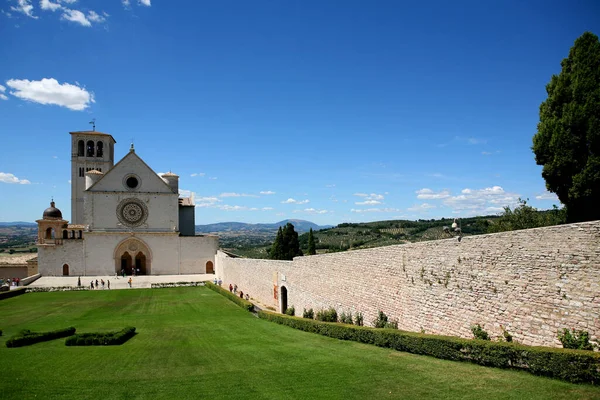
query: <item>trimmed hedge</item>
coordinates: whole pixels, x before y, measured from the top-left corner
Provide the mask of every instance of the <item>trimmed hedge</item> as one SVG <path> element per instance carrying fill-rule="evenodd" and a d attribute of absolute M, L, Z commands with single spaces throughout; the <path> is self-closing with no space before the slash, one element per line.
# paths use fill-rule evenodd
<path fill-rule="evenodd" d="M 75 334 L 76 329 L 73 327 L 69 327 L 69 328 L 52 331 L 44 332 L 32 332 L 29 330 L 24 330 L 8 339 L 5 345 L 10 348 L 19 347 L 30 345 L 40 342 L 48 341 L 60 338 L 71 336 Z"/>
<path fill-rule="evenodd" d="M 0 292 L 0 300 L 6 299 L 24 294 L 26 293 L 26 289 L 25 288 L 21 288 L 17 289 Z"/>
<path fill-rule="evenodd" d="M 379 329 L 334 323 L 330 323 L 272 313 L 260 310 L 257 315 L 261 318 L 308 332 L 315 333 L 343 340 L 350 340 L 417 354 L 455 361 L 466 361 L 490 367 L 520 369 L 535 374 L 577 383 L 600 384 L 600 354 L 588 351 L 525 346 L 514 343 L 498 342 L 431 335 L 388 329 Z"/>
<path fill-rule="evenodd" d="M 78 334 L 67 338 L 65 344 L 68 346 L 93 346 L 116 345 L 120 345 L 126 342 L 135 335 L 136 327 L 127 327 L 122 330 L 115 332 L 93 333 L 88 333 Z"/>
<path fill-rule="evenodd" d="M 226 297 L 230 300 L 248 311 L 252 312 L 254 311 L 254 307 L 253 303 L 243 299 L 236 295 L 221 287 L 210 282 L 206 282 L 205 285 L 212 290 Z"/>

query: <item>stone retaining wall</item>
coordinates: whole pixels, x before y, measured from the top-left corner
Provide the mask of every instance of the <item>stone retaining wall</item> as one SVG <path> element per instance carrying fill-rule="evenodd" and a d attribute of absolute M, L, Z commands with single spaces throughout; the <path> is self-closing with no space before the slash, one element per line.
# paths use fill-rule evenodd
<path fill-rule="evenodd" d="M 223 281 L 224 288 L 234 282 L 242 290 L 261 302 L 281 310 L 281 286 L 287 289 L 287 304 L 295 307 L 297 315 L 305 308 L 319 309 L 333 307 L 340 312 L 362 312 L 366 324 L 370 324 L 380 310 L 399 322 L 399 329 L 472 338 L 470 326 L 479 322 L 492 336 L 501 336 L 501 325 L 511 333 L 516 341 L 529 345 L 560 346 L 555 334 L 562 328 L 586 329 L 596 341 L 600 335 L 600 221 L 583 223 L 467 237 L 458 242 L 456 238 L 297 258 L 292 262 L 232 258 L 221 252 L 216 256 L 216 273 Z"/>

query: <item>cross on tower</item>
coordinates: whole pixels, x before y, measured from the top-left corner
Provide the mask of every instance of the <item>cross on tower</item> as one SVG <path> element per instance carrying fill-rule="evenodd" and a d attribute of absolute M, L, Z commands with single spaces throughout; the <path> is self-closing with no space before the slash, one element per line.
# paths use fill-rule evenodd
<path fill-rule="evenodd" d="M 95 131 L 95 125 L 96 119 L 94 118 L 93 117 L 92 121 L 89 122 L 89 124 L 92 124 L 92 131 Z"/>

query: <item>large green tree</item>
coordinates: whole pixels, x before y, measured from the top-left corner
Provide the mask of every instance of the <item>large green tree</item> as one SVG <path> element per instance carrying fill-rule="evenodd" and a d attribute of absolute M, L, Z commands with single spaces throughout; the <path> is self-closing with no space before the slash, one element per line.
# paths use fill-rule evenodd
<path fill-rule="evenodd" d="M 291 223 L 287 223 L 283 228 L 280 226 L 275 240 L 272 245 L 271 250 L 269 254 L 271 259 L 280 260 L 291 260 L 295 257 L 304 255 L 300 249 L 298 234 Z"/>
<path fill-rule="evenodd" d="M 558 75 L 554 75 L 546 88 L 549 97 L 540 105 L 540 120 L 537 133 L 533 138 L 533 150 L 537 164 L 543 166 L 542 174 L 548 190 L 555 193 L 566 208 L 567 220 L 571 222 L 600 219 L 600 41 L 596 35 L 586 32 L 576 40 L 567 58 L 562 61 L 562 72 Z"/>

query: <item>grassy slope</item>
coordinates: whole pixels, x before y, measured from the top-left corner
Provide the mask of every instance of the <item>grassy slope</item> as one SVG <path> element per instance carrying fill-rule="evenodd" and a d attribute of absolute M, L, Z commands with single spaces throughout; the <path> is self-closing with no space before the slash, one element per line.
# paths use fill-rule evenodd
<path fill-rule="evenodd" d="M 15 398 L 95 398 L 150 399 L 246 398 L 273 399 L 296 398 L 465 398 L 540 398 L 600 398 L 600 388 L 586 385 L 574 385 L 518 372 L 493 369 L 402 353 L 351 342 L 345 342 L 298 331 L 258 319 L 208 289 L 202 288 L 103 291 L 97 292 L 34 293 L 0 302 L 0 328 L 5 331 L 0 340 L 0 385 L 3 399 Z M 134 325 L 140 333 L 123 346 L 105 347 L 65 347 L 63 339 L 16 349 L 5 348 L 6 338 L 21 329 L 50 330 L 71 325 L 81 332 L 119 329 L 128 325 Z"/>

